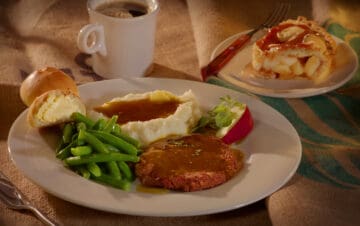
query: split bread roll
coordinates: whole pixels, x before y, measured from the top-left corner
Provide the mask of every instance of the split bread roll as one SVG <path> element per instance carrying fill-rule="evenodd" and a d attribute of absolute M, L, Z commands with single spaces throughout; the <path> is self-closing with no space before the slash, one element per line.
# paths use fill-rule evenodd
<path fill-rule="evenodd" d="M 272 27 L 264 37 L 259 40 L 253 45 L 252 60 L 252 67 L 258 72 L 256 76 L 269 79 L 299 79 L 299 78 L 311 80 L 316 83 L 320 83 L 326 80 L 333 69 L 334 62 L 333 61 L 336 50 L 336 43 L 330 34 L 324 29 L 314 22 L 303 17 L 298 17 L 296 20 L 290 19 L 280 23 L 279 25 Z"/>
<path fill-rule="evenodd" d="M 79 96 L 70 91 L 66 91 L 57 89 L 48 91 L 37 97 L 31 105 L 28 112 L 27 119 L 29 124 L 33 127 L 39 128 L 51 126 L 67 122 L 72 121 L 71 116 L 74 112 L 78 112 L 86 115 L 86 108 Z"/>
<path fill-rule="evenodd" d="M 20 90 L 20 96 L 25 105 L 29 107 L 35 98 L 50 90 L 58 89 L 61 90 L 70 91 L 77 95 L 78 95 L 78 91 L 77 86 L 74 80 L 69 76 L 60 70 L 55 68 L 49 67 L 39 70 L 37 70 L 32 73 L 25 79 L 21 85 Z"/>

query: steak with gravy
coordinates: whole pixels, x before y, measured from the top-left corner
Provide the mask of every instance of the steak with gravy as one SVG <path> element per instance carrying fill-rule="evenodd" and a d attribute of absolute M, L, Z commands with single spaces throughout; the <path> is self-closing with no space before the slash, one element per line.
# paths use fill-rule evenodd
<path fill-rule="evenodd" d="M 194 134 L 182 137 L 172 137 L 163 139 L 150 144 L 141 156 L 139 163 L 136 164 L 135 169 L 136 174 L 142 184 L 146 186 L 160 187 L 172 190 L 187 191 L 185 192 L 204 190 L 222 184 L 227 181 L 239 172 L 243 165 L 243 156 L 239 150 L 232 149 L 230 146 L 224 143 L 218 138 L 212 135 L 197 134 Z"/>

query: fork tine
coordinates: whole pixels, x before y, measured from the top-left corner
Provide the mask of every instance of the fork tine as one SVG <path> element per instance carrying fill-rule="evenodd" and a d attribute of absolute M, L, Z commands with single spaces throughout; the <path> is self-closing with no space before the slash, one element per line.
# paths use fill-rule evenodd
<path fill-rule="evenodd" d="M 287 4 L 283 3 L 280 3 L 279 6 L 278 10 L 273 14 L 272 20 L 269 20 L 267 24 L 267 27 L 271 27 L 278 23 L 284 19 L 286 12 L 287 14 L 288 7 L 287 9 Z"/>
<path fill-rule="evenodd" d="M 3 203 L 9 207 L 13 208 L 14 206 L 14 205 L 11 201 L 11 197 L 10 197 L 3 193 L 0 193 L 0 199 Z"/>
<path fill-rule="evenodd" d="M 275 20 L 277 16 L 281 10 L 283 6 L 283 3 L 277 3 L 275 8 L 265 21 L 263 24 L 264 27 L 269 27 L 270 24 L 274 23 Z"/>
<path fill-rule="evenodd" d="M 288 3 L 278 3 L 274 10 L 268 18 L 263 24 L 264 27 L 271 27 L 277 24 L 285 19 L 288 12 L 290 8 L 290 4 Z"/>
<path fill-rule="evenodd" d="M 283 7 L 283 11 L 282 9 L 281 13 L 279 13 L 278 20 L 274 22 L 274 24 L 272 26 L 279 23 L 285 19 L 286 18 L 291 6 L 290 3 L 284 3 Z"/>
<path fill-rule="evenodd" d="M 277 12 L 279 9 L 279 3 L 277 3 L 275 8 L 268 16 L 261 25 L 265 27 L 268 22 L 272 20 L 273 20 L 274 15 L 278 13 Z"/>
<path fill-rule="evenodd" d="M 275 22 L 272 26 L 279 23 L 284 20 L 287 16 L 288 12 L 289 12 L 290 8 L 291 5 L 288 3 L 284 3 L 283 7 L 283 11 L 282 9 L 281 13 L 279 13 L 278 20 L 276 21 Z"/>

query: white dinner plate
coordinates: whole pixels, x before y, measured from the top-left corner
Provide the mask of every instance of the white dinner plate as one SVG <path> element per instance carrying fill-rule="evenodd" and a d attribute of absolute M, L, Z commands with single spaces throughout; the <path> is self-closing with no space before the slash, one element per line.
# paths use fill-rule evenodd
<path fill-rule="evenodd" d="M 43 132 L 29 127 L 26 121 L 27 110 L 20 114 L 11 127 L 8 139 L 9 152 L 12 160 L 25 176 L 48 192 L 60 198 L 83 206 L 106 211 L 133 215 L 156 216 L 185 216 L 209 214 L 238 208 L 255 202 L 268 196 L 283 186 L 294 174 L 300 162 L 302 150 L 300 139 L 296 131 L 285 117 L 264 103 L 252 97 L 224 88 L 204 83 L 182 80 L 168 79 L 142 78 L 140 79 L 126 80 L 120 79 L 95 82 L 79 86 L 80 95 L 87 106 L 97 105 L 114 97 L 124 95 L 131 92 L 144 92 L 159 89 L 167 90 L 177 94 L 181 94 L 189 89 L 193 90 L 203 110 L 208 110 L 219 102 L 219 97 L 228 95 L 248 105 L 254 119 L 254 130 L 237 146 L 245 153 L 246 161 L 245 168 L 229 181 L 215 188 L 196 192 L 170 192 L 158 194 L 137 191 L 138 181 L 133 184 L 131 191 L 127 192 L 85 179 L 63 166 L 62 162 L 55 157 L 55 149 L 58 137 L 49 132 Z"/>
<path fill-rule="evenodd" d="M 343 85 L 351 79 L 355 73 L 358 67 L 358 61 L 356 53 L 352 48 L 339 38 L 333 36 L 338 46 L 335 58 L 335 67 L 333 72 L 329 75 L 327 80 L 319 84 L 315 84 L 311 81 L 303 79 L 304 80 L 286 80 L 264 79 L 252 76 L 247 70 L 243 70 L 251 63 L 252 55 L 252 44 L 264 34 L 260 32 L 254 36 L 248 44 L 244 46 L 222 70 L 218 73 L 218 77 L 249 92 L 266 96 L 274 97 L 295 98 L 305 97 L 323 94 L 338 88 Z M 245 31 L 230 37 L 223 41 L 215 48 L 211 55 L 211 60 L 215 58 L 219 53 L 233 42 L 237 38 L 241 35 L 246 33 L 249 31 Z"/>

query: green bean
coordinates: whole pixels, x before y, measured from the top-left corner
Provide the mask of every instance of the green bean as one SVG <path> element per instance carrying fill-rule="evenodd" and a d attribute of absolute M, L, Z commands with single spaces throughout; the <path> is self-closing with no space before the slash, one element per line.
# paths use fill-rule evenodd
<path fill-rule="evenodd" d="M 72 136 L 72 140 L 73 142 L 78 139 L 78 131 L 76 134 L 75 132 Z"/>
<path fill-rule="evenodd" d="M 122 132 L 120 126 L 117 122 L 118 116 L 114 115 L 108 120 L 101 118 L 95 121 L 80 113 L 73 113 L 72 118 L 75 122 L 65 123 L 62 131 L 62 135 L 57 152 L 56 157 L 62 160 L 64 164 L 68 166 L 80 175 L 85 178 L 94 180 L 98 182 L 107 184 L 111 186 L 125 190 L 130 190 L 131 183 L 135 178 L 133 173 L 127 162 L 139 162 L 138 154 L 140 145 L 139 141 Z"/>
<path fill-rule="evenodd" d="M 127 191 L 129 191 L 131 187 L 131 183 L 129 181 L 122 179 L 117 179 L 112 177 L 105 174 L 100 175 L 102 176 L 96 177 L 92 177 L 92 178 L 94 181 L 109 185 L 114 187 L 117 188 Z"/>
<path fill-rule="evenodd" d="M 100 167 L 94 162 L 90 162 L 86 164 L 86 167 L 89 172 L 96 177 L 102 176 L 101 175 L 102 173 Z"/>
<path fill-rule="evenodd" d="M 74 129 L 74 128 L 72 123 L 68 123 L 64 125 L 63 132 L 62 139 L 65 144 L 70 143 L 72 141 L 72 137 Z"/>
<path fill-rule="evenodd" d="M 90 133 L 85 131 L 86 130 L 81 130 L 79 133 L 78 139 L 80 140 L 84 140 L 85 141 L 92 146 L 93 149 L 101 153 L 109 153 L 109 151 L 103 142 L 102 142 L 95 136 Z"/>
<path fill-rule="evenodd" d="M 78 132 L 81 130 L 86 130 L 87 128 L 86 124 L 83 122 L 79 122 L 76 124 L 76 128 Z"/>
<path fill-rule="evenodd" d="M 72 117 L 73 120 L 77 122 L 82 122 L 86 124 L 87 128 L 92 128 L 94 126 L 95 122 L 93 120 L 78 112 L 74 112 L 71 117 Z"/>
<path fill-rule="evenodd" d="M 56 149 L 56 153 L 59 153 L 63 148 L 67 146 L 68 145 L 64 143 L 63 139 L 60 139 L 60 141 Z"/>
<path fill-rule="evenodd" d="M 109 133 L 112 131 L 114 126 L 116 125 L 118 117 L 119 116 L 115 115 L 111 117 L 112 118 L 108 120 L 105 125 L 102 131 Z"/>
<path fill-rule="evenodd" d="M 81 176 L 87 179 L 91 178 L 90 177 L 90 172 L 83 166 L 77 166 L 76 169 Z"/>
<path fill-rule="evenodd" d="M 121 179 L 121 173 L 119 167 L 115 161 L 112 161 L 107 163 L 107 167 L 109 171 L 110 175 L 114 176 L 113 177 Z M 105 143 L 105 145 L 111 153 L 112 152 L 120 152 L 117 148 L 109 144 Z"/>
<path fill-rule="evenodd" d="M 113 178 L 121 179 L 121 175 L 120 170 L 116 162 L 114 161 L 109 161 L 111 162 L 106 162 L 107 167 L 111 176 L 115 177 Z"/>
<path fill-rule="evenodd" d="M 120 150 L 114 146 L 110 144 L 106 143 L 104 143 L 107 148 L 110 152 L 120 152 Z"/>
<path fill-rule="evenodd" d="M 116 134 L 121 133 L 121 129 L 120 125 L 116 123 L 116 125 L 115 123 L 112 129 L 111 133 L 115 135 Z"/>
<path fill-rule="evenodd" d="M 74 156 L 78 156 L 87 155 L 91 153 L 92 151 L 92 150 L 91 146 L 79 146 L 75 147 L 71 147 L 71 152 Z"/>
<path fill-rule="evenodd" d="M 139 157 L 137 156 L 119 153 L 102 153 L 98 154 L 93 154 L 82 156 L 75 156 L 69 157 L 64 160 L 64 163 L 70 166 L 85 164 L 91 162 L 99 162 L 118 161 L 122 161 L 137 162 L 139 161 Z"/>
<path fill-rule="evenodd" d="M 137 155 L 138 151 L 138 149 L 133 145 L 127 142 L 120 138 L 108 133 L 101 131 L 89 130 L 89 134 L 90 133 L 101 140 L 106 143 L 108 143 L 129 154 L 132 155 Z"/>
<path fill-rule="evenodd" d="M 73 144 L 74 148 L 76 146 L 81 146 L 86 145 L 86 142 L 84 140 L 78 139 L 78 137 L 79 133 L 76 133 L 76 136 L 74 140 L 73 139 L 74 146 Z"/>
<path fill-rule="evenodd" d="M 73 147 L 77 146 L 81 146 L 85 145 L 85 141 L 80 139 L 78 139 L 79 133 L 77 132 L 78 133 L 74 133 L 72 137 L 72 139 Z"/>
<path fill-rule="evenodd" d="M 140 146 L 140 142 L 136 139 L 133 138 L 126 134 L 122 132 L 119 125 L 117 123 L 115 127 L 114 125 L 114 129 L 111 133 L 116 136 L 122 139 L 131 144 L 137 148 L 141 147 Z M 116 129 L 117 128 L 119 129 Z"/>
<path fill-rule="evenodd" d="M 71 148 L 73 144 L 73 143 L 74 142 L 70 143 L 62 149 L 56 154 L 56 157 L 62 160 L 70 156 L 71 154 Z"/>
<path fill-rule="evenodd" d="M 105 128 L 106 120 L 103 118 L 101 118 L 97 120 L 92 128 L 92 129 L 97 130 L 103 130 L 104 126 Z"/>
<path fill-rule="evenodd" d="M 135 179 L 135 178 L 130 168 L 127 163 L 126 163 L 123 161 L 119 161 L 117 162 L 121 172 L 127 180 L 132 181 Z"/>

